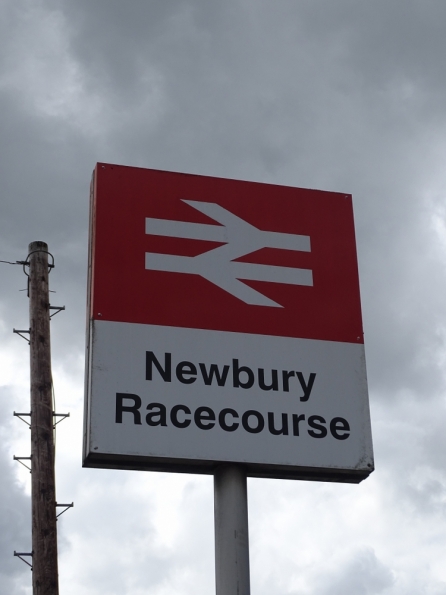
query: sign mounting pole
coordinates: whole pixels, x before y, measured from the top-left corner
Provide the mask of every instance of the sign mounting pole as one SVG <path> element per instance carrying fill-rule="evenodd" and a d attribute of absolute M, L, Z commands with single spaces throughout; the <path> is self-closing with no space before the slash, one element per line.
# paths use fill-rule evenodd
<path fill-rule="evenodd" d="M 52 377 L 51 370 L 49 295 L 48 276 L 48 245 L 44 242 L 36 241 L 29 245 L 30 352 L 31 386 L 31 425 L 32 505 L 33 595 L 58 595 L 58 572 L 55 485 L 55 451 L 53 433 Z"/>
<path fill-rule="evenodd" d="M 243 466 L 235 464 L 219 465 L 214 474 L 214 507 L 215 529 L 215 561 L 216 595 L 250 595 L 249 552 L 248 517 L 247 486 L 247 475 Z"/>
<path fill-rule="evenodd" d="M 263 184 L 98 163 L 95 168 L 91 188 L 87 348 L 83 466 L 92 467 L 214 474 L 216 595 L 250 595 L 247 477 L 359 483 L 374 469 L 352 200 L 349 194 Z"/>

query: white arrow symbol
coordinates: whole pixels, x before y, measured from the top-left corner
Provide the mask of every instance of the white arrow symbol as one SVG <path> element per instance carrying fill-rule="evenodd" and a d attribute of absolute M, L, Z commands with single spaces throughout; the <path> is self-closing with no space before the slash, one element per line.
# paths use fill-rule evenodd
<path fill-rule="evenodd" d="M 273 232 L 260 230 L 215 203 L 183 200 L 188 204 L 222 225 L 212 225 L 150 218 L 146 218 L 146 234 L 190 239 L 205 240 L 226 243 L 221 246 L 194 257 L 179 256 L 151 253 L 145 253 L 145 269 L 199 275 L 246 303 L 252 305 L 283 307 L 262 294 L 243 283 L 240 279 L 309 286 L 313 285 L 312 270 L 306 269 L 236 262 L 234 260 L 263 248 L 276 248 L 288 250 L 310 252 L 310 236 Z"/>

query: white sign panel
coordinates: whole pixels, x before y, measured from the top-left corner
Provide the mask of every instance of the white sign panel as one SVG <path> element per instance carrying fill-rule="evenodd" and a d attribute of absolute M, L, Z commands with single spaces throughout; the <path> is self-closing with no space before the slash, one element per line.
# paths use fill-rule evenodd
<path fill-rule="evenodd" d="M 91 260 L 84 465 L 89 466 L 211 473 L 219 462 L 242 462 L 251 476 L 359 482 L 373 470 L 373 461 L 351 198 L 346 195 L 99 164 L 95 172 L 92 211 Z"/>

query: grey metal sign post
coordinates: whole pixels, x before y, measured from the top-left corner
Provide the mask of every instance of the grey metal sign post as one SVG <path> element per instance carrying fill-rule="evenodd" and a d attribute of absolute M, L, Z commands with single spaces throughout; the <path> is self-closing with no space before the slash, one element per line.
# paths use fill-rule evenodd
<path fill-rule="evenodd" d="M 215 557 L 216 595 L 250 595 L 249 557 L 248 513 L 247 492 L 247 477 L 246 472 L 242 465 L 230 464 L 218 466 L 214 474 L 214 507 L 215 529 Z"/>

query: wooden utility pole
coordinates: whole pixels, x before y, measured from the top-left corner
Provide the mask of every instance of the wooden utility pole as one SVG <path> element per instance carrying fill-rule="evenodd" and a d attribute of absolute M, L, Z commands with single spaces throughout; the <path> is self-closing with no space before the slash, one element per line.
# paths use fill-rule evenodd
<path fill-rule="evenodd" d="M 31 440 L 32 516 L 32 537 L 33 595 L 58 595 L 58 568 L 55 485 L 55 449 L 53 433 L 54 420 L 53 413 L 50 332 L 50 311 L 48 277 L 48 245 L 44 242 L 36 241 L 29 245 L 30 350 L 31 386 Z"/>

